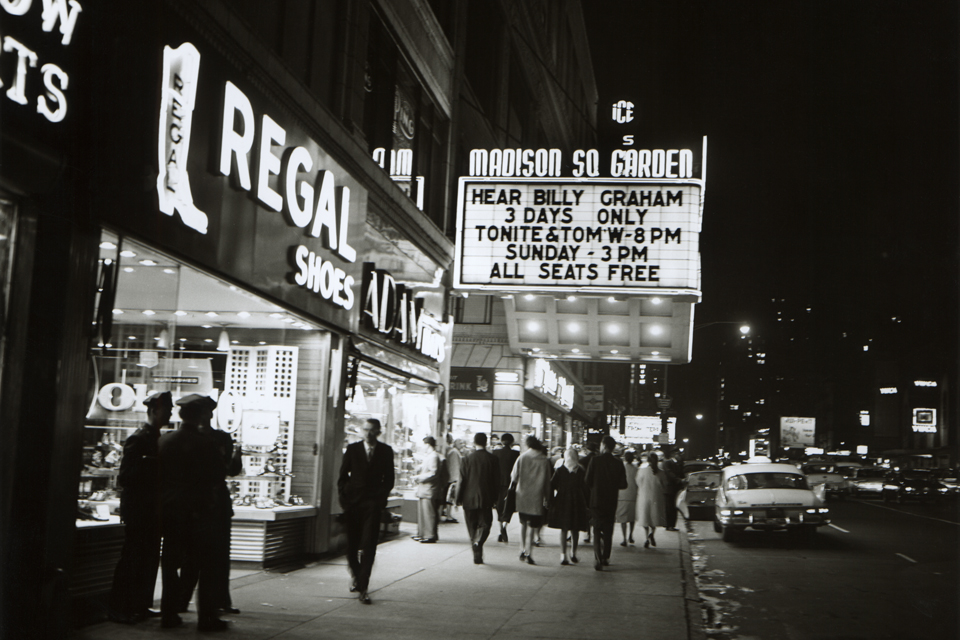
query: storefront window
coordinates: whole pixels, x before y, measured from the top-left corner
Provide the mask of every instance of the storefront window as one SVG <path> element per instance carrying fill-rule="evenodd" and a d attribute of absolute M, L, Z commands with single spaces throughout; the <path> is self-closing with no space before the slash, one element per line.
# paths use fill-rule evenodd
<path fill-rule="evenodd" d="M 438 402 L 437 387 L 399 374 L 363 361 L 355 360 L 349 365 L 356 368 L 356 383 L 346 400 L 344 451 L 346 446 L 361 439 L 361 428 L 368 418 L 378 419 L 383 427 L 380 440 L 393 448 L 395 456 L 395 495 L 413 489 L 416 483 L 412 480 L 416 467 L 415 454 L 423 438 L 434 433 Z"/>
<path fill-rule="evenodd" d="M 175 399 L 195 392 L 219 400 L 212 426 L 230 433 L 243 452 L 242 474 L 227 479 L 236 509 L 268 509 L 312 502 L 316 485 L 307 459 L 299 470 L 293 456 L 294 432 L 307 442 L 322 425 L 330 336 L 307 321 L 262 298 L 177 261 L 142 244 L 103 231 L 100 248 L 100 290 L 98 295 L 95 339 L 92 349 L 91 401 L 84 422 L 84 441 L 78 519 L 80 526 L 117 521 L 118 491 L 116 480 L 121 461 L 123 443 L 147 418 L 142 399 L 152 391 L 170 391 Z M 180 425 L 176 409 L 169 429 Z"/>
<path fill-rule="evenodd" d="M 459 439 L 468 444 L 472 443 L 474 434 L 481 432 L 490 434 L 492 422 L 492 408 L 493 402 L 489 400 L 476 400 L 454 399 L 451 406 L 452 416 L 451 430 L 454 439 Z"/>

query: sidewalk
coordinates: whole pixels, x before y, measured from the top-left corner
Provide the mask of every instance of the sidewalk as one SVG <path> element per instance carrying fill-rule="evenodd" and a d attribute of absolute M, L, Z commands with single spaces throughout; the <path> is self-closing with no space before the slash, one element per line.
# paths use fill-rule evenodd
<path fill-rule="evenodd" d="M 543 528 L 545 546 L 534 549 L 535 566 L 519 563 L 519 526 L 515 519 L 509 530 L 510 544 L 496 543 L 496 531 L 485 546 L 485 565 L 475 565 L 463 522 L 440 525 L 440 543 L 425 545 L 409 539 L 416 524 L 403 523 L 399 537 L 380 544 L 371 582 L 371 607 L 360 604 L 355 595 L 348 592 L 349 579 L 344 556 L 337 557 L 288 573 L 260 572 L 234 575 L 231 585 L 232 600 L 242 613 L 223 617 L 231 622 L 228 631 L 213 636 L 259 640 L 379 638 L 422 640 L 535 638 L 576 639 L 642 638 L 646 640 L 705 640 L 686 531 L 672 532 L 657 530 L 657 548 L 642 548 L 643 531 L 634 537 L 642 544 L 623 548 L 618 524 L 610 564 L 603 572 L 594 571 L 592 544 L 578 550 L 579 564 L 560 567 L 559 531 Z M 85 640 L 198 637 L 194 605 L 184 617 L 184 627 L 161 630 L 158 618 L 132 626 L 103 622 L 80 629 L 77 636 Z"/>

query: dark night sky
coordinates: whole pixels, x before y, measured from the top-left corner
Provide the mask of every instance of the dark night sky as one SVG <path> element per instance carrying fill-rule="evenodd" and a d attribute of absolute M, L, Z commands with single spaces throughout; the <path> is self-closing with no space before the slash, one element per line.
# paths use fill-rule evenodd
<path fill-rule="evenodd" d="M 801 300 L 821 314 L 826 325 L 867 331 L 879 318 L 900 315 L 917 335 L 919 353 L 942 351 L 944 340 L 955 346 L 958 330 L 958 10 L 956 2 L 935 0 L 918 3 L 877 1 L 725 2 L 682 0 L 646 1 L 584 0 L 583 5 L 600 95 L 598 119 L 607 115 L 606 105 L 622 94 L 637 97 L 641 114 L 639 148 L 663 147 L 662 139 L 679 134 L 694 142 L 708 135 L 708 173 L 702 237 L 703 301 L 697 308 L 697 322 L 749 318 L 759 301 L 775 296 Z"/>

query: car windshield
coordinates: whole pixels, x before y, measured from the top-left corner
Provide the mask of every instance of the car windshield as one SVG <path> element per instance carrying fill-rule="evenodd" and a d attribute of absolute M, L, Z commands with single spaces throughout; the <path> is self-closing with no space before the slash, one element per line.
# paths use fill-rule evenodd
<path fill-rule="evenodd" d="M 689 475 L 687 479 L 687 486 L 691 489 L 706 489 L 715 488 L 719 485 L 720 477 L 720 472 L 700 472 Z"/>
<path fill-rule="evenodd" d="M 755 473 L 748 473 L 732 476 L 727 480 L 727 487 L 732 490 L 755 489 L 809 489 L 806 478 L 800 474 L 771 472 L 757 472 Z"/>
<path fill-rule="evenodd" d="M 805 465 L 802 469 L 804 473 L 835 473 L 835 468 L 831 465 Z"/>

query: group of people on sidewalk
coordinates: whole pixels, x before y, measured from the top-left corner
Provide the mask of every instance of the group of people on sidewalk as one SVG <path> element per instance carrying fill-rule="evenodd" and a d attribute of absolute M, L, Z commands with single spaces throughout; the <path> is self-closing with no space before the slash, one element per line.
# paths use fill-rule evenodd
<path fill-rule="evenodd" d="M 638 523 L 646 532 L 645 547 L 656 546 L 655 529 L 661 527 L 676 531 L 675 499 L 682 476 L 682 465 L 676 453 L 661 466 L 657 454 L 652 452 L 635 468 L 636 456 L 627 450 L 622 459 L 615 456 L 616 442 L 610 435 L 602 438 L 599 449 L 581 458 L 573 447 L 565 450 L 562 459 L 552 462 L 539 438 L 527 436 L 523 453 L 513 448 L 513 435 L 503 433 L 500 448 L 488 452 L 488 434 L 481 432 L 474 435 L 473 450 L 457 457 L 458 476 L 443 478 L 446 465 L 437 452 L 434 437 L 423 438 L 426 449 L 417 477 L 419 513 L 417 541 L 436 543 L 439 504 L 448 482 L 454 488 L 453 503 L 462 508 L 475 564 L 484 564 L 484 547 L 493 527 L 494 509 L 500 525 L 498 543 L 508 543 L 507 527 L 515 511 L 521 524 L 520 561 L 534 566 L 533 550 L 539 543 L 542 526 L 560 530 L 561 565 L 577 564 L 580 532 L 593 536 L 594 568 L 598 571 L 609 565 L 616 522 L 621 523 L 624 547 L 633 542 L 633 529 Z M 370 418 L 364 428 L 364 441 L 348 445 L 338 483 L 348 536 L 348 565 L 352 574 L 351 591 L 358 592 L 361 603 L 370 604 L 368 586 L 379 533 L 380 516 L 394 483 L 391 447 L 376 440 L 381 428 L 378 421 Z"/>
<path fill-rule="evenodd" d="M 222 613 L 240 613 L 232 605 L 229 590 L 230 525 L 233 511 L 225 476 L 240 474 L 242 463 L 240 452 L 229 434 L 212 427 L 211 422 L 217 402 L 206 395 L 191 394 L 178 399 L 180 428 L 161 436 L 161 429 L 169 424 L 174 406 L 171 392 L 153 392 L 144 401 L 147 411 L 147 423 L 126 439 L 117 482 L 122 487 L 120 508 L 121 518 L 125 525 L 125 540 L 114 574 L 107 615 L 114 621 L 132 625 L 154 616 L 160 616 L 163 628 L 181 626 L 183 622 L 179 614 L 187 610 L 193 593 L 197 589 L 198 631 L 224 631 L 228 624 L 219 617 Z M 151 609 L 158 567 L 162 577 L 161 610 Z"/>

